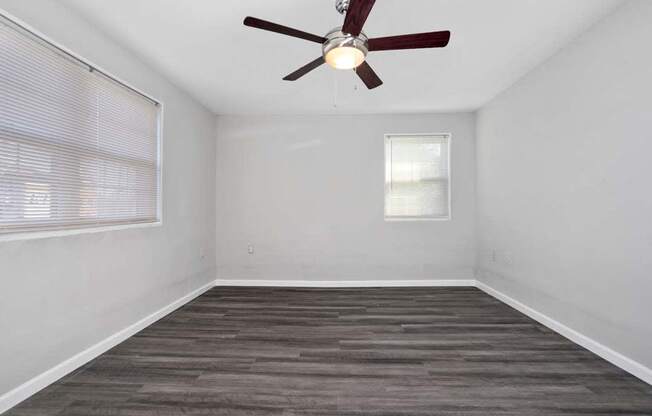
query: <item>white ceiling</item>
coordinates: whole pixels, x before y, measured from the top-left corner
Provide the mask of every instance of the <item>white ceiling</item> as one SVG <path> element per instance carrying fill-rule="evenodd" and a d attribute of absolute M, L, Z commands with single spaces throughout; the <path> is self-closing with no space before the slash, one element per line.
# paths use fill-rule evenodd
<path fill-rule="evenodd" d="M 364 30 L 371 37 L 439 30 L 452 30 L 452 39 L 447 49 L 386 52 L 372 53 L 368 60 L 386 84 L 369 92 L 351 71 L 335 71 L 324 65 L 295 83 L 282 81 L 282 77 L 321 55 L 320 45 L 242 26 L 243 17 L 250 15 L 321 35 L 342 22 L 332 0 L 61 0 L 191 94 L 217 114 L 411 113 L 474 110 L 483 105 L 623 2 L 614 0 L 378 0 Z"/>

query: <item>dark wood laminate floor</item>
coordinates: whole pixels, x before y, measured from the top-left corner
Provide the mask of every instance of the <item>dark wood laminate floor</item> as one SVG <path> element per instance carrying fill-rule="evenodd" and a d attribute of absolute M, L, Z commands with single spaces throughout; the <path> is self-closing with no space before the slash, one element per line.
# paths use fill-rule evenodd
<path fill-rule="evenodd" d="M 239 288 L 215 288 L 8 412 L 8 415 L 123 415 L 146 416 L 190 415 L 374 415 L 652 415 L 651 387 L 475 288 L 301 289 Z"/>

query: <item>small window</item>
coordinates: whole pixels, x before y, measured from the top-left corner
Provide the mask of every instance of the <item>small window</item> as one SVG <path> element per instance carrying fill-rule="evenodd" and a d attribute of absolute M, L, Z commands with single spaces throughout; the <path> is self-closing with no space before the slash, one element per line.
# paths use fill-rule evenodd
<path fill-rule="evenodd" d="M 450 135 L 387 135 L 385 141 L 385 220 L 450 220 L 450 161 L 449 153 Z"/>
<path fill-rule="evenodd" d="M 160 218 L 159 106 L 156 102 L 59 49 L 0 15 L 0 234 L 159 222 Z"/>

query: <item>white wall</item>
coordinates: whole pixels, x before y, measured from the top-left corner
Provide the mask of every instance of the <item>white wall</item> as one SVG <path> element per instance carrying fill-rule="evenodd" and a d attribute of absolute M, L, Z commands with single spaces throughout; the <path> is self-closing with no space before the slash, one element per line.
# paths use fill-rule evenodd
<path fill-rule="evenodd" d="M 478 115 L 477 160 L 479 259 L 479 279 L 508 295 L 652 369 L 652 184 L 652 1 L 640 0 L 631 2 L 588 32 L 484 108 Z"/>
<path fill-rule="evenodd" d="M 471 279 L 475 259 L 474 210 L 475 119 L 474 114 L 387 116 L 218 117 L 217 206 L 217 244 L 218 278 L 224 279 L 309 280 Z M 433 133 L 452 132 L 452 222 L 384 222 L 384 133 Z M 255 255 L 247 254 L 247 244 L 254 244 Z"/>
<path fill-rule="evenodd" d="M 207 283 L 215 278 L 215 168 L 214 116 L 139 61 L 53 0 L 0 0 L 0 8 L 25 21 L 48 36 L 165 103 L 163 195 L 164 226 L 160 227 L 15 242 L 0 242 L 0 396 L 44 371 Z M 200 259 L 200 249 L 204 250 L 206 258 Z"/>

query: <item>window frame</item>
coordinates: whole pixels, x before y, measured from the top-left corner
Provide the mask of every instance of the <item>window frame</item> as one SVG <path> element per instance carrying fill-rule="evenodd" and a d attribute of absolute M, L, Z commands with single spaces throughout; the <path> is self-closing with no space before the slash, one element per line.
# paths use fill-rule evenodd
<path fill-rule="evenodd" d="M 145 91 L 134 86 L 120 77 L 98 65 L 55 40 L 4 9 L 0 7 L 0 17 L 5 19 L 28 35 L 33 37 L 35 42 L 39 42 L 61 54 L 63 59 L 70 59 L 90 67 L 95 71 L 99 72 L 124 88 L 141 95 L 157 105 L 157 150 L 158 180 L 157 221 L 144 222 L 129 224 L 101 224 L 72 228 L 48 229 L 29 231 L 21 231 L 5 233 L 0 233 L 0 242 L 43 239 L 85 234 L 89 234 L 132 229 L 162 227 L 164 223 L 163 196 L 164 155 L 163 148 L 164 142 L 163 138 L 165 106 L 164 101 Z"/>
<path fill-rule="evenodd" d="M 449 222 L 453 220 L 452 203 L 452 179 L 453 175 L 452 151 L 453 136 L 451 132 L 445 133 L 409 133 L 385 134 L 383 144 L 384 148 L 383 152 L 384 156 L 383 165 L 383 212 L 384 222 L 388 223 L 395 222 Z M 388 146 L 391 142 L 391 138 L 441 138 L 444 137 L 448 140 L 447 152 L 448 150 L 448 216 L 444 217 L 420 216 L 386 216 L 386 181 L 388 157 Z"/>

